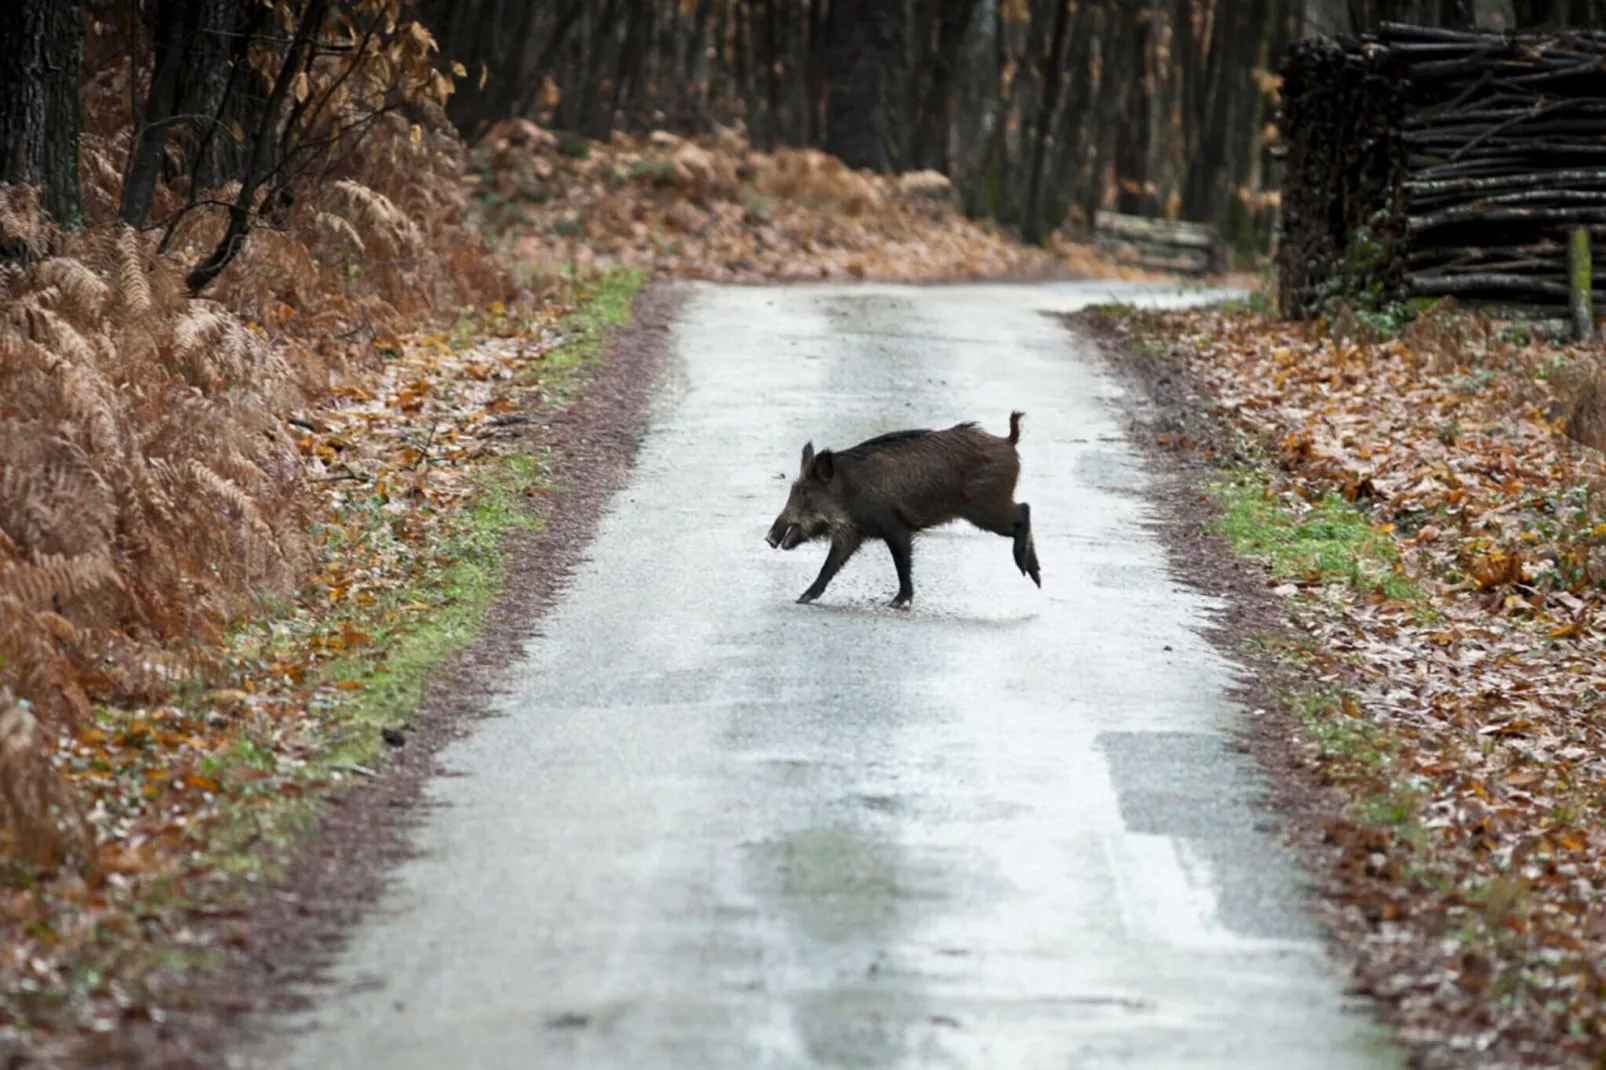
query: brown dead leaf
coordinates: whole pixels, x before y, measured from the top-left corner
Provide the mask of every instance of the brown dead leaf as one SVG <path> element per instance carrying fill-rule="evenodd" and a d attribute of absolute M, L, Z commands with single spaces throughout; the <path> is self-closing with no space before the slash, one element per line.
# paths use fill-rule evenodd
<path fill-rule="evenodd" d="M 1301 670 L 1319 687 L 1345 686 L 1334 715 L 1368 726 L 1380 742 L 1376 762 L 1358 762 L 1313 748 L 1317 767 L 1362 813 L 1393 814 L 1415 831 L 1410 841 L 1368 840 L 1367 826 L 1326 825 L 1340 901 L 1357 908 L 1343 937 L 1358 954 L 1362 979 L 1419 1036 L 1474 1038 L 1495 1026 L 1550 1064 L 1606 1057 L 1597 998 L 1589 982 L 1606 956 L 1606 918 L 1595 901 L 1606 880 L 1606 841 L 1587 832 L 1606 819 L 1606 644 L 1592 623 L 1606 596 L 1606 455 L 1578 450 L 1548 416 L 1561 381 L 1533 373 L 1566 361 L 1594 362 L 1597 354 L 1506 342 L 1467 316 L 1431 339 L 1422 331 L 1378 343 L 1336 339 L 1321 325 L 1293 325 L 1246 314 L 1186 312 L 1125 315 L 1120 326 L 1179 364 L 1211 393 L 1232 430 L 1256 440 L 1276 465 L 1267 469 L 1275 498 L 1295 511 L 1334 494 L 1354 497 L 1378 537 L 1391 541 L 1417 594 L 1408 606 L 1364 586 L 1304 587 L 1284 576 L 1267 576 L 1310 639 Z"/>

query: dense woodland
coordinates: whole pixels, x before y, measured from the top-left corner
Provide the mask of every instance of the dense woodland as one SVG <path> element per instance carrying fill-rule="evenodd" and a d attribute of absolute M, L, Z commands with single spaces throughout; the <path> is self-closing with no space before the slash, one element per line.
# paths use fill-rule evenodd
<path fill-rule="evenodd" d="M 423 0 L 416 8 L 366 0 L 90 0 L 76 7 L 51 0 L 19 0 L 0 15 L 0 180 L 48 183 L 48 206 L 58 222 L 78 219 L 74 130 L 118 144 L 119 217 L 137 227 L 167 228 L 193 211 L 228 215 L 215 252 L 193 266 L 191 285 L 203 289 L 247 232 L 355 142 L 361 127 L 330 123 L 359 85 L 368 117 L 399 108 L 426 122 L 430 108 L 405 78 L 372 90 L 403 58 L 397 24 L 416 16 L 440 50 L 432 55 L 443 74 L 457 73 L 445 114 L 470 138 L 492 120 L 519 115 L 592 139 L 664 128 L 685 134 L 742 122 L 757 147 L 820 146 L 854 166 L 886 171 L 934 168 L 953 178 L 971 214 L 998 219 L 1033 239 L 1109 200 L 1125 211 L 1213 221 L 1240 232 L 1268 179 L 1265 134 L 1274 117 L 1275 95 L 1265 71 L 1303 24 L 1296 0 L 1162 0 L 1153 4 L 1109 0 L 935 0 L 931 3 L 807 0 Z"/>
<path fill-rule="evenodd" d="M 1087 215 L 1112 190 L 1126 211 L 1226 222 L 1245 204 L 1234 196 L 1262 185 L 1261 135 L 1274 105 L 1262 72 L 1300 27 L 1291 0 L 1136 3 L 1129 0 L 940 0 L 927 4 L 866 0 L 850 3 L 819 0 L 612 0 L 529 5 L 428 0 L 424 10 L 447 55 L 484 80 L 454 98 L 450 113 L 465 130 L 512 112 L 595 138 L 663 126 L 682 132 L 742 121 L 760 147 L 818 145 L 854 166 L 885 170 L 937 169 L 956 181 L 971 212 L 1017 226 L 1031 240 L 1052 229 L 1073 209 Z"/>
<path fill-rule="evenodd" d="M 758 147 L 820 146 L 853 166 L 888 171 L 934 168 L 954 179 L 969 212 L 1014 226 L 1031 241 L 1103 204 L 1129 212 L 1216 223 L 1236 243 L 1269 236 L 1266 192 L 1274 188 L 1275 72 L 1286 46 L 1308 32 L 1349 32 L 1390 20 L 1442 26 L 1580 24 L 1606 21 L 1606 0 L 1070 0 L 529 0 L 419 0 L 416 5 L 363 0 L 84 0 L 16 0 L 0 16 L 0 181 L 48 183 L 47 208 L 62 223 L 78 220 L 78 148 L 72 130 L 118 143 L 119 216 L 135 227 L 167 227 L 194 210 L 227 213 L 228 224 L 213 253 L 194 266 L 191 283 L 199 290 L 227 263 L 245 233 L 354 142 L 361 128 L 328 121 L 362 84 L 368 119 L 396 108 L 427 121 L 429 95 L 445 101 L 447 117 L 469 138 L 494 120 L 518 115 L 592 139 L 662 128 L 685 134 L 742 122 Z M 420 95 L 432 76 L 418 70 L 397 78 L 412 42 L 457 83 Z M 179 191 L 180 206 L 162 206 L 158 185 Z M 80 101 L 93 94 L 99 105 L 86 115 Z"/>

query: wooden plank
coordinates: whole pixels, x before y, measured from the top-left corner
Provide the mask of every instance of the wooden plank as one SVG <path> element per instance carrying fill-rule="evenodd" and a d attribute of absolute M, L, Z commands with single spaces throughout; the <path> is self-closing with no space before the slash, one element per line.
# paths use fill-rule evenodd
<path fill-rule="evenodd" d="M 1148 269 L 1201 275 L 1210 274 L 1213 262 L 1211 251 L 1202 249 L 1164 245 L 1157 243 L 1128 241 L 1100 234 L 1096 239 L 1096 245 L 1110 253 L 1118 262 L 1131 263 Z"/>
<path fill-rule="evenodd" d="M 1593 281 L 1591 235 L 1586 227 L 1574 227 L 1569 234 L 1568 251 L 1568 286 L 1569 308 L 1574 340 L 1583 343 L 1592 342 L 1595 335 L 1592 298 Z"/>
<path fill-rule="evenodd" d="M 1206 224 L 1167 220 L 1121 214 L 1101 210 L 1095 214 L 1095 230 L 1101 233 L 1155 243 L 1211 250 L 1218 242 L 1212 228 Z"/>

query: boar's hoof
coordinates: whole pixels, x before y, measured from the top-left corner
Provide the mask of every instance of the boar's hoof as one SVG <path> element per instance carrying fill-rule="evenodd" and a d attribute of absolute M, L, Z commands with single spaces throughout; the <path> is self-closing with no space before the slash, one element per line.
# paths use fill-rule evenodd
<path fill-rule="evenodd" d="M 816 600 L 818 594 L 812 591 L 806 591 L 796 599 L 796 604 L 809 604 Z"/>
<path fill-rule="evenodd" d="M 892 608 L 904 610 L 909 610 L 912 600 L 912 595 L 898 594 L 889 604 Z"/>

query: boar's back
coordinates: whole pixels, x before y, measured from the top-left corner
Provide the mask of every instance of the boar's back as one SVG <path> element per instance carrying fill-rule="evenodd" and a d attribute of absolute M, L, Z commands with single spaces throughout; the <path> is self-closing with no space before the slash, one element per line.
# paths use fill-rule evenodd
<path fill-rule="evenodd" d="M 847 457 L 853 459 L 862 459 L 881 451 L 912 443 L 927 436 L 938 433 L 930 429 L 911 429 L 886 433 L 864 441 L 854 446 L 837 452 L 837 457 Z M 956 425 L 947 431 L 971 430 L 977 426 L 974 420 Z"/>

